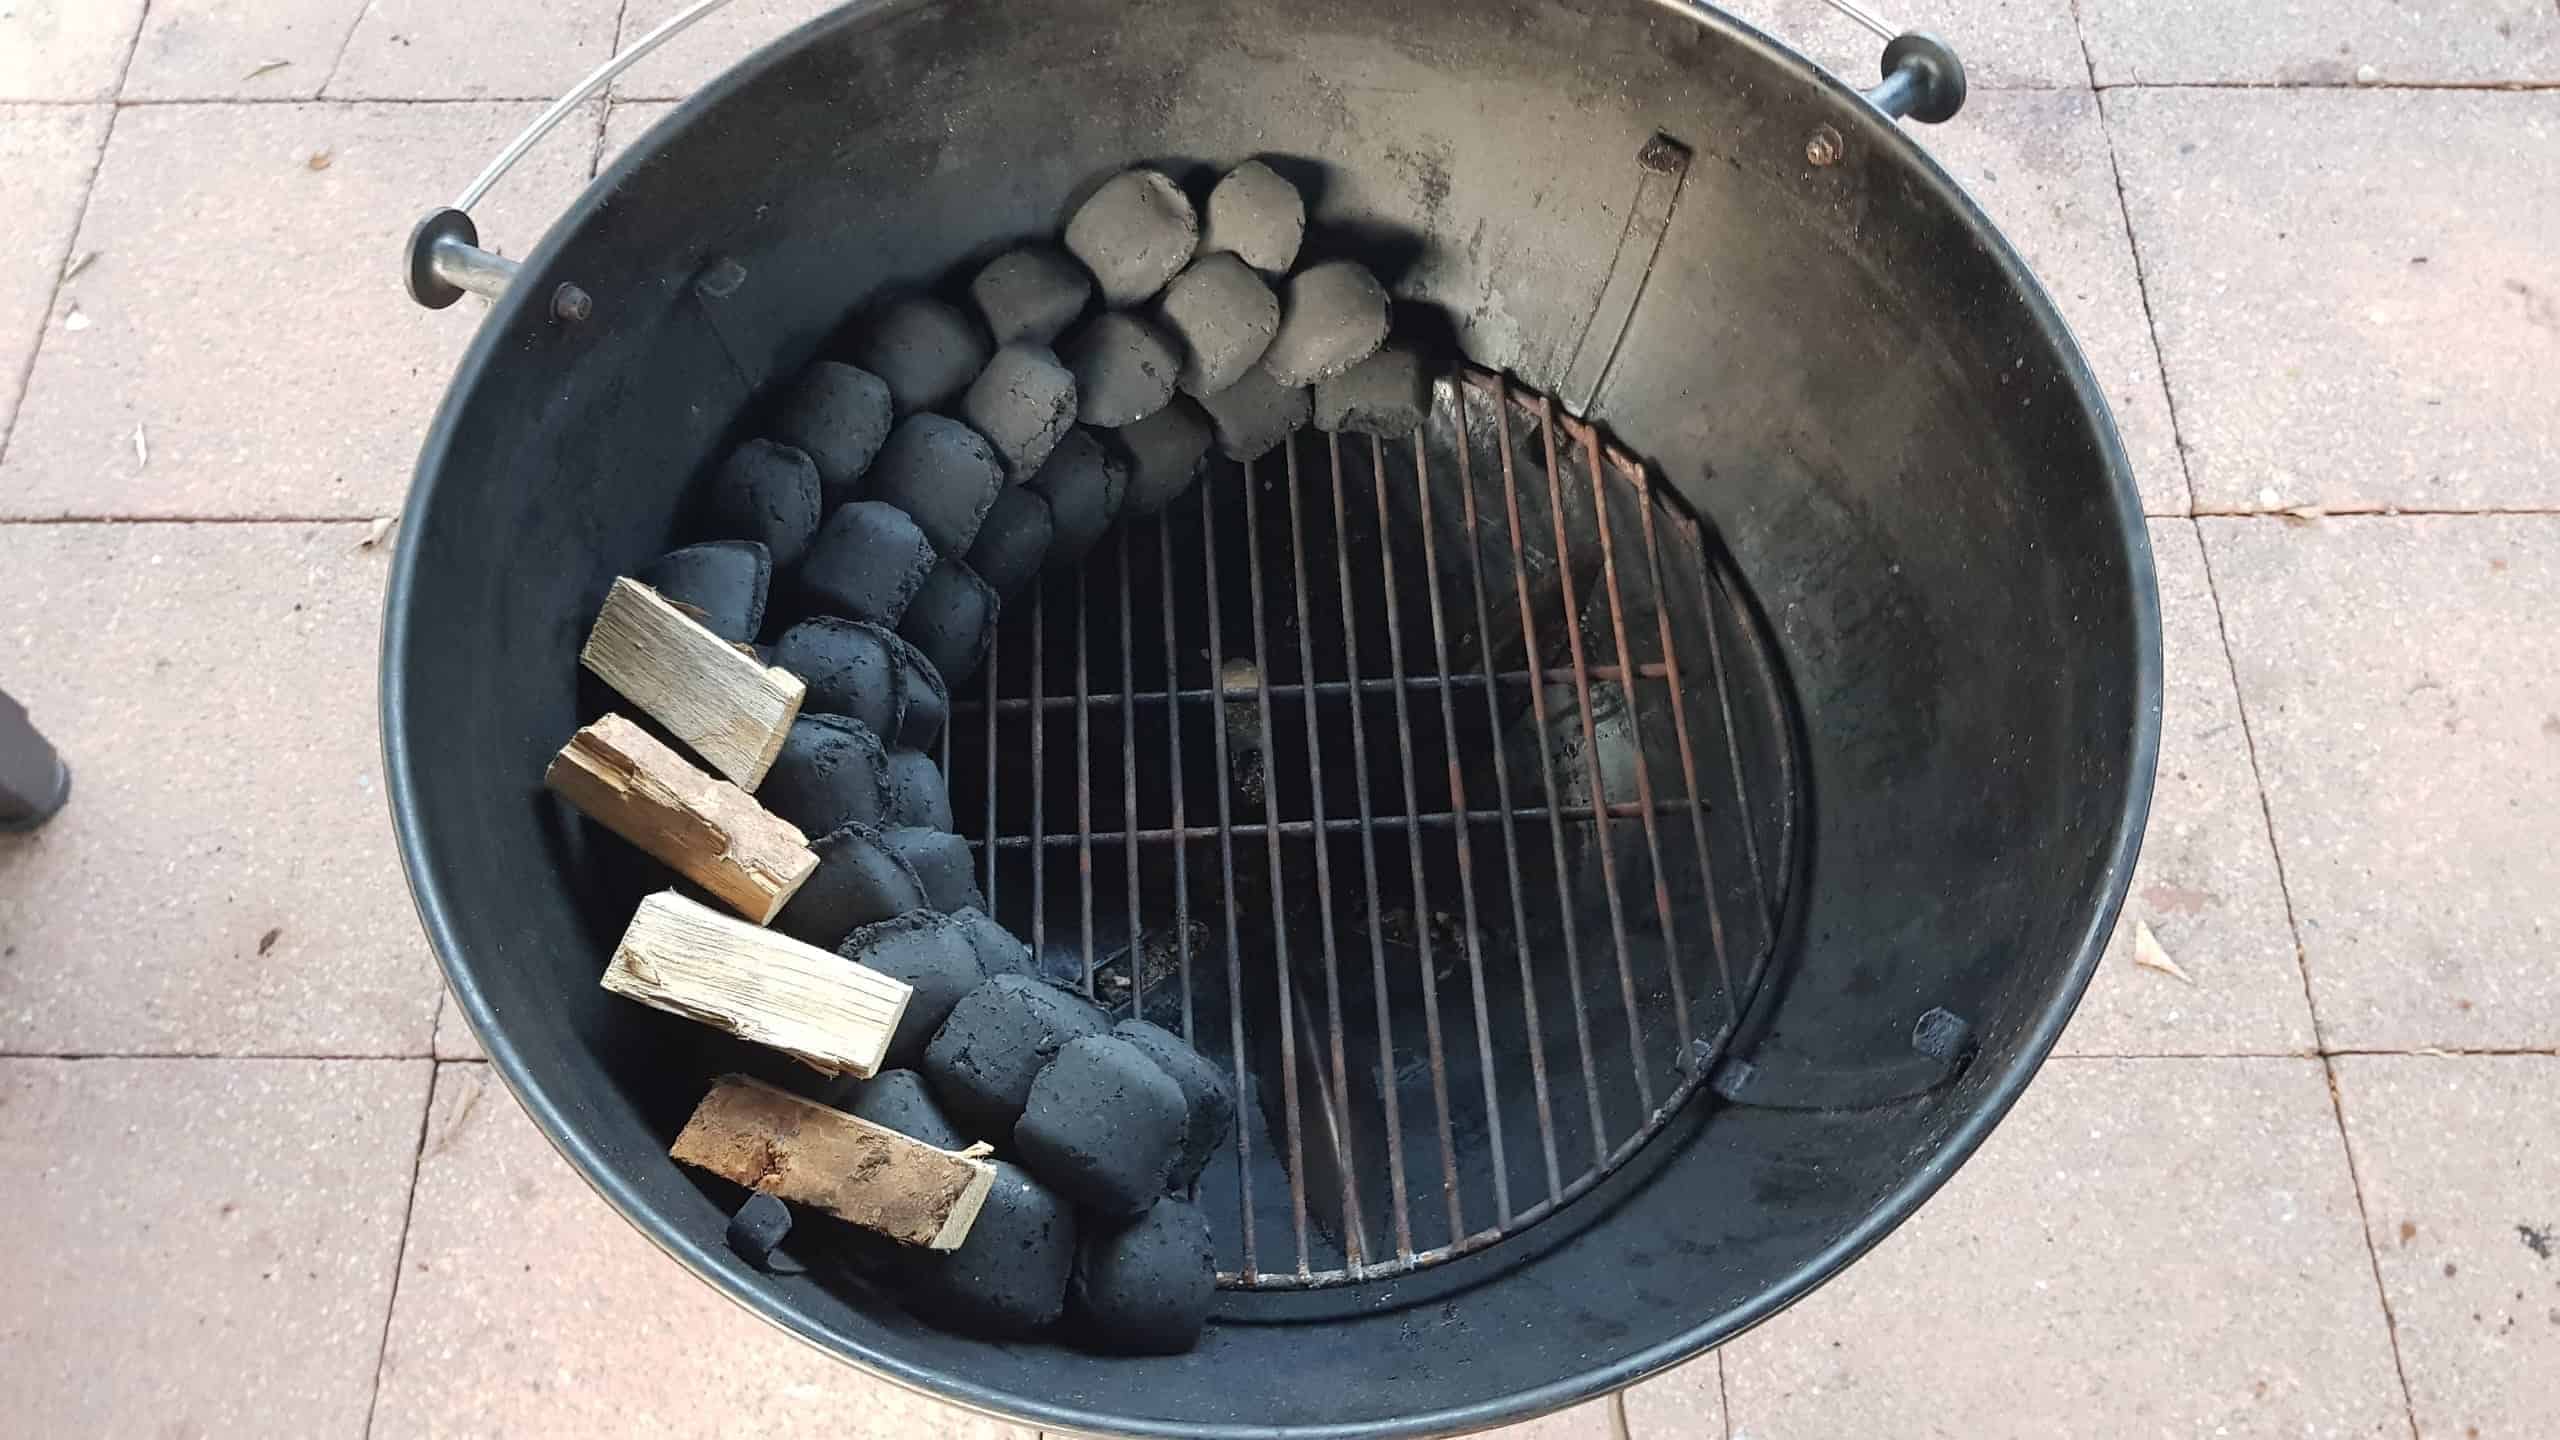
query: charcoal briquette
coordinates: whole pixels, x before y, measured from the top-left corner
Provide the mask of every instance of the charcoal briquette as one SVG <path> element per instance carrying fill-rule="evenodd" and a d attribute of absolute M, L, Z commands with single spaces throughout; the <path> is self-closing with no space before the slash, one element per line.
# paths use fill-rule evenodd
<path fill-rule="evenodd" d="M 880 634 L 893 655 L 903 707 L 902 720 L 894 732 L 882 732 L 893 744 L 917 750 L 928 746 L 940 737 L 949 717 L 949 687 L 937 667 L 904 636 L 884 630 Z"/>
<path fill-rule="evenodd" d="M 1397 345 L 1385 347 L 1337 377 L 1318 382 L 1313 389 L 1313 424 L 1320 430 L 1358 433 L 1393 439 L 1410 439 L 1428 420 L 1431 400 L 1430 383 L 1418 355 L 1408 347 Z"/>
<path fill-rule="evenodd" d="M 877 827 L 884 822 L 890 805 L 891 789 L 885 749 L 873 729 L 846 715 L 804 711 L 788 732 L 755 798 L 769 811 L 809 835 L 823 835 L 849 822 Z"/>
<path fill-rule="evenodd" d="M 923 885 L 912 869 L 886 849 L 874 827 L 848 823 L 810 842 L 819 864 L 775 918 L 771 927 L 786 935 L 820 947 L 832 947 L 856 929 L 925 906 Z"/>
<path fill-rule="evenodd" d="M 1001 1142 L 1011 1136 L 1040 1074 L 1072 1040 L 1106 1034 L 1110 1017 L 1089 1001 L 1026 975 L 994 976 L 958 1001 L 928 1045 L 921 1069 L 939 1097 L 974 1137 Z"/>
<path fill-rule="evenodd" d="M 971 907 L 983 908 L 985 902 L 976 878 L 976 865 L 969 843 L 958 835 L 936 827 L 916 825 L 895 827 L 883 831 L 883 843 L 909 865 L 923 882 L 931 909 L 945 914 Z"/>
<path fill-rule="evenodd" d="M 965 560 L 996 592 L 1000 599 L 1009 599 L 1038 575 L 1054 534 L 1049 503 L 1028 485 L 1009 486 L 999 495 Z"/>
<path fill-rule="evenodd" d="M 849 498 L 888 434 L 893 419 L 890 389 L 878 375 L 838 362 L 819 362 L 809 367 L 782 398 L 767 428 L 770 438 L 804 452 L 814 464 L 822 484 L 822 503 L 831 506 Z"/>
<path fill-rule="evenodd" d="M 1168 1176 L 1168 1187 L 1176 1193 L 1187 1192 L 1197 1181 L 1204 1167 L 1231 1135 L 1237 1109 L 1229 1075 L 1174 1032 L 1144 1020 L 1120 1021 L 1113 1033 L 1141 1050 L 1174 1081 L 1185 1097 L 1185 1120 L 1182 1144 Z"/>
<path fill-rule="evenodd" d="M 886 1064 L 910 1068 L 922 1059 L 926 1045 L 959 1000 L 987 978 L 966 930 L 935 909 L 920 909 L 857 928 L 837 944 L 837 953 L 911 985 L 913 993 L 887 1048 Z M 892 831 L 882 838 L 894 853 L 900 850 Z"/>
<path fill-rule="evenodd" d="M 767 1268 L 775 1248 L 781 1244 L 792 1228 L 792 1216 L 787 1205 L 775 1196 L 759 1192 L 751 1195 L 733 1216 L 726 1230 L 726 1242 L 732 1251 L 759 1269 Z"/>
<path fill-rule="evenodd" d="M 1119 1226 L 1086 1226 L 1069 1288 L 1069 1305 L 1078 1342 L 1106 1352 L 1132 1354 L 1179 1354 L 1196 1346 L 1215 1296 L 1215 1259 L 1208 1222 L 1197 1206 L 1175 1199 L 1162 1199 L 1137 1219 Z"/>
<path fill-rule="evenodd" d="M 1184 1137 L 1186 1112 L 1183 1093 L 1177 1083 L 1136 1045 L 1115 1035 L 1089 1035 L 1070 1040 L 1035 1078 L 1013 1136 L 1020 1163 L 1079 1206 L 1112 1219 L 1137 1215 L 1163 1195 Z"/>
<path fill-rule="evenodd" d="M 1033 972 L 1030 947 L 981 908 L 971 907 L 954 912 L 950 918 L 969 938 L 986 974 L 991 976 L 1003 974 L 1029 975 Z"/>
<path fill-rule="evenodd" d="M 883 1070 L 871 1080 L 860 1083 L 845 1108 L 850 1114 L 945 1151 L 963 1149 L 970 1143 L 933 1097 L 922 1076 L 912 1069 Z"/>
<path fill-rule="evenodd" d="M 1050 504 L 1052 534 L 1045 563 L 1053 566 L 1077 563 L 1109 529 L 1123 508 L 1128 480 L 1127 463 L 1089 431 L 1081 428 L 1070 431 L 1028 485 Z"/>
<path fill-rule="evenodd" d="M 938 414 L 918 413 L 903 418 L 890 434 L 865 483 L 869 499 L 897 506 L 911 517 L 940 556 L 958 556 L 966 552 L 993 501 L 1005 484 L 1003 466 L 990 442 L 967 424 Z"/>
<path fill-rule="evenodd" d="M 886 821 L 892 828 L 918 826 L 944 830 L 953 829 L 953 818 L 945 775 L 931 755 L 915 748 L 892 749 L 888 757 L 891 797 Z"/>
<path fill-rule="evenodd" d="M 1331 261 L 1300 272 L 1285 282 L 1279 328 L 1260 363 L 1283 385 L 1302 386 L 1340 375 L 1376 351 L 1384 342 L 1390 323 L 1390 301 L 1383 287 L 1366 268 L 1353 261 Z"/>
<path fill-rule="evenodd" d="M 996 623 L 1001 603 L 993 590 L 962 562 L 947 559 L 929 571 L 897 629 L 936 667 L 948 685 L 965 684 L 981 663 Z"/>
<path fill-rule="evenodd" d="M 1198 220 L 1188 196 L 1166 176 L 1152 170 L 1134 169 L 1113 177 L 1094 192 L 1069 220 L 1064 233 L 1065 246 L 1098 281 L 1105 306 L 1120 307 L 1136 304 L 1157 292 L 1190 261 L 1199 238 Z"/>
<path fill-rule="evenodd" d="M 772 663 L 800 678 L 806 688 L 802 711 L 845 716 L 858 721 L 877 737 L 893 737 L 901 734 L 904 700 L 892 633 L 878 626 L 833 616 L 820 616 L 800 622 L 784 632 L 774 646 Z"/>
<path fill-rule="evenodd" d="M 754 438 L 733 449 L 713 476 L 703 501 L 703 526 L 714 535 L 763 544 L 776 568 L 787 570 L 798 562 L 817 530 L 822 513 L 822 489 L 816 465 L 804 451 L 772 441 Z"/>
<path fill-rule="evenodd" d="M 1296 187 L 1259 160 L 1242 163 L 1219 181 L 1208 197 L 1204 229 L 1199 248 L 1202 253 L 1231 252 L 1256 269 L 1272 277 L 1286 273 L 1295 261 L 1305 230 L 1305 201 Z"/>
<path fill-rule="evenodd" d="M 1304 385 L 1282 385 L 1266 367 L 1256 366 L 1226 390 L 1200 399 L 1201 408 L 1209 415 L 1221 453 L 1246 463 L 1260 458 L 1308 423 L 1311 411 L 1310 392 Z"/>
<path fill-rule="evenodd" d="M 960 415 L 992 445 L 1008 480 L 1018 483 L 1034 474 L 1073 423 L 1079 406 L 1076 378 L 1046 346 L 1016 343 L 1000 348 L 964 393 L 959 408 Z"/>
<path fill-rule="evenodd" d="M 995 1181 L 965 1242 L 953 1252 L 915 1257 L 900 1266 L 905 1302 L 920 1315 L 959 1332 L 992 1339 L 1025 1337 L 1057 1321 L 1077 1252 L 1077 1220 L 1066 1202 L 1017 1165 L 997 1160 Z"/>
<path fill-rule="evenodd" d="M 1079 316 L 1093 293 L 1093 283 L 1080 264 L 1065 254 L 1046 246 L 1032 245 L 1004 253 L 986 264 L 971 281 L 970 296 L 996 345 L 1020 343 L 1048 346 Z"/>
<path fill-rule="evenodd" d="M 851 350 L 853 359 L 879 376 L 885 384 L 897 417 L 939 408 L 960 394 L 985 364 L 991 348 L 972 320 L 951 305 L 927 296 L 913 296 L 886 304 L 869 317 Z"/>
<path fill-rule="evenodd" d="M 1188 491 L 1197 476 L 1212 439 L 1212 426 L 1197 404 L 1186 398 L 1178 400 L 1141 423 L 1120 429 L 1117 437 L 1128 454 L 1128 481 L 1123 507 L 1126 514 L 1143 516 L 1159 512 Z"/>
<path fill-rule="evenodd" d="M 1078 397 L 1077 418 L 1084 424 L 1106 428 L 1126 426 L 1161 410 L 1173 397 L 1181 367 L 1179 343 L 1154 322 L 1133 313 L 1111 310 L 1095 317 L 1065 339 L 1060 355 L 1076 381 Z"/>
<path fill-rule="evenodd" d="M 1169 285 L 1159 303 L 1160 317 L 1183 347 L 1177 385 L 1186 395 L 1204 396 L 1230 387 L 1259 361 L 1278 328 L 1279 300 L 1255 270 L 1231 253 L 1218 253 L 1197 260 Z"/>
<path fill-rule="evenodd" d="M 799 572 L 799 587 L 812 609 L 895 628 L 939 560 L 932 544 L 915 520 L 897 506 L 877 501 L 857 501 L 840 506 L 825 520 Z"/>
<path fill-rule="evenodd" d="M 773 563 L 763 544 L 742 540 L 722 540 L 687 546 L 664 554 L 633 571 L 632 578 L 657 590 L 665 598 L 690 609 L 711 632 L 733 643 L 753 642 L 762 627 Z"/>

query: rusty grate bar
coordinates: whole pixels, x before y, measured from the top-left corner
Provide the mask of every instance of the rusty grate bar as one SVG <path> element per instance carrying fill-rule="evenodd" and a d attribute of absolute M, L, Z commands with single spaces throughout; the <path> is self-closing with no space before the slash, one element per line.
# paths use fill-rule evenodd
<path fill-rule="evenodd" d="M 1359 835 L 1363 824 L 1356 816 L 1333 816 L 1321 820 L 1237 821 L 1225 826 L 1151 827 L 1041 836 L 1036 843 L 1049 850 L 1121 844 L 1133 837 L 1140 844 L 1159 845 L 1211 840 L 1225 834 L 1243 838 L 1303 838 L 1318 834 Z M 1500 810 L 1439 811 L 1397 817 L 1397 826 L 1441 832 L 1460 825 L 1479 826 L 1504 822 L 1507 812 Z M 1600 812 L 1588 805 L 1569 805 L 1557 811 L 1541 806 L 1511 807 L 1507 813 L 1508 820 L 1526 825 L 1552 821 L 1566 825 L 1596 821 Z M 1645 811 L 1640 802 L 1613 802 L 1606 811 L 1613 818 L 1640 819 Z M 1030 848 L 1035 843 L 1030 836 L 998 836 L 994 848 L 1010 851 Z M 1676 815 L 1688 810 L 1680 801 L 1662 801 L 1659 814 Z M 971 838 L 972 847 L 986 848 L 988 841 Z"/>
<path fill-rule="evenodd" d="M 1182 989 L 1182 1037 L 1197 1048 L 1189 908 L 1188 845 L 1179 845 L 1173 851 L 1178 965 Z M 1180 673 L 1173 574 L 1172 526 L 1158 525 L 1159 573 L 1162 588 L 1163 662 L 1168 676 Z M 1174 831 L 1186 832 L 1185 771 L 1182 756 L 1181 716 L 1178 705 L 1167 713 L 1169 768 L 1167 772 L 1169 809 Z M 1215 626 L 1215 601 L 1211 602 L 1212 630 Z M 1133 878 L 1136 852 L 1131 848 Z M 1133 899 L 1132 925 L 1137 922 Z M 1127 723 L 1134 725 L 1133 710 Z"/>
<path fill-rule="evenodd" d="M 1216 786 L 1218 822 L 1216 828 L 1223 889 L 1231 1054 L 1239 1107 L 1249 1093 L 1243 1006 L 1237 1002 L 1243 993 L 1237 886 L 1230 790 L 1224 779 L 1232 774 L 1227 706 L 1215 706 L 1214 755 L 1221 783 Z M 1201 510 L 1209 659 L 1212 674 L 1224 674 L 1214 489 L 1202 488 Z M 1242 1256 L 1242 1283 L 1256 1284 L 1258 1276 L 1250 1117 L 1240 1113 L 1235 1129 Z M 1256 632 L 1259 637 L 1259 589 L 1256 585 Z M 1253 482 L 1248 470 L 1245 486 L 1249 493 Z M 1293 1160 L 1291 1174 L 1301 1173 Z"/>
<path fill-rule="evenodd" d="M 1337 699 L 1349 695 L 1389 695 L 1400 691 L 1417 694 L 1488 686 L 1522 686 L 1538 680 L 1553 684 L 1570 684 L 1575 676 L 1570 667 L 1553 667 L 1541 671 L 1507 670 L 1488 675 L 1473 673 L 1371 677 L 1358 679 L 1274 683 L 1268 688 L 1276 700 Z M 1117 706 L 1128 700 L 1153 707 L 1169 701 L 1191 704 L 1237 699 L 1252 694 L 1251 686 L 1143 690 L 1131 695 L 1100 691 L 1088 694 L 1089 703 Z M 1015 696 L 964 702 L 955 713 L 965 716 L 978 713 L 991 703 L 1002 714 L 1022 714 L 1034 709 L 1064 712 L 1078 704 L 1074 696 L 1052 695 L 1037 699 Z M 1663 662 L 1644 662 L 1632 668 L 1635 678 L 1658 680 L 1673 678 L 1675 671 Z M 1619 665 L 1593 664 L 1588 672 L 1594 680 L 1623 681 L 1630 672 Z"/>

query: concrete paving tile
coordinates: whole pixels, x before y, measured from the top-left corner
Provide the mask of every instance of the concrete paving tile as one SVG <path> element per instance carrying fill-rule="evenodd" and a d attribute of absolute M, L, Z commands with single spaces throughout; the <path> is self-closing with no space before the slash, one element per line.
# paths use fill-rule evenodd
<path fill-rule="evenodd" d="M 2194 528 L 2188 521 L 2153 521 L 2151 535 L 2163 611 L 2166 698 L 2159 772 L 2143 851 L 2117 933 L 2059 1048 L 2065 1053 L 2109 1055 L 2310 1053 L 2316 1041 L 2217 611 Z M 2133 963 L 2136 922 L 2146 923 L 2193 984 Z"/>
<path fill-rule="evenodd" d="M 597 174 L 611 166 L 621 153 L 666 115 L 678 108 L 678 101 L 616 101 L 607 119 L 598 158 Z"/>
<path fill-rule="evenodd" d="M 2356 83 L 2358 69 L 2370 65 L 2381 82 L 2396 84 L 2468 84 L 2560 80 L 2560 11 L 2544 0 L 2254 0 L 2081 0 L 2081 23 L 2099 83 L 2108 85 L 2235 82 L 2334 87 Z"/>
<path fill-rule="evenodd" d="M 442 990 L 439 995 L 433 1039 L 433 1054 L 439 1060 L 479 1060 L 487 1057 L 449 990 Z"/>
<path fill-rule="evenodd" d="M 10 1060 L 0 1060 L 0 1264 L 0 1381 L 10 1434 L 126 1436 L 357 1435 L 364 1425 L 431 1068 L 425 1061 Z"/>
<path fill-rule="evenodd" d="M 71 334 L 56 322 L 37 357 L 0 472 L 0 516 L 364 516 L 399 507 L 428 423 L 482 307 L 474 300 L 439 313 L 417 309 L 399 286 L 399 254 L 416 216 L 449 199 L 536 109 L 529 105 L 282 105 L 134 106 L 118 114 L 77 244 L 100 258 L 62 293 L 59 310 L 78 304 L 90 327 Z M 572 140 L 538 148 L 478 212 L 484 237 L 522 256 L 585 181 L 588 148 Z"/>
<path fill-rule="evenodd" d="M 1728 1425 L 1717 1356 L 1710 1354 L 1628 1389 L 1620 1396 L 1629 1440 L 1726 1440 Z"/>
<path fill-rule="evenodd" d="M 2052 1061 L 1986 1146 L 1917 1217 L 1813 1297 L 1723 1350 L 1732 1435 L 1757 1440 L 1812 1440 L 1816 1437 L 2287 1436 L 2405 1437 L 2406 1417 L 2323 1069 L 2313 1058 Z"/>
<path fill-rule="evenodd" d="M 871 1437 L 882 1440 L 1032 1440 L 1031 1434 L 903 1391 L 815 1351 L 746 1313 L 684 1270 L 611 1211 L 547 1144 L 487 1065 L 440 1066 L 372 1433 L 375 1437 L 604 1434 Z"/>
<path fill-rule="evenodd" d="M 1973 89 L 2086 86 L 2088 75 L 2069 0 L 1931 0 L 1931 4 L 1890 7 L 1886 20 L 1940 35 L 1958 51 Z M 1814 59 L 1862 90 L 1878 82 L 1883 42 L 1821 0 L 1730 0 L 1721 6 Z"/>
<path fill-rule="evenodd" d="M 2551 962 L 2560 927 L 2560 849 L 2553 845 L 2552 817 L 2560 812 L 2560 551 L 2560 516 L 2343 518 L 2306 526 L 2266 519 L 2207 521 L 2200 526 L 2225 615 L 2324 1041 L 2331 1049 L 2547 1048 L 2560 1044 L 2560 969 Z"/>
<path fill-rule="evenodd" d="M 2545 1056 L 2471 1057 L 2349 1056 L 2336 1060 L 2340 1100 L 2420 1434 L 2429 1438 L 2520 1436 L 2547 1433 L 2560 1409 L 2560 1137 L 2551 1120 L 2560 1110 L 2560 1058 Z"/>
<path fill-rule="evenodd" d="M 742 60 L 811 19 L 837 8 L 842 0 L 736 0 L 689 27 L 615 81 L 614 94 L 626 99 L 683 100 Z M 619 49 L 627 49 L 688 4 L 691 0 L 629 0 L 623 18 Z"/>
<path fill-rule="evenodd" d="M 2560 141 L 2560 92 L 2123 90 L 2105 96 L 2198 508 L 2539 508 L 2560 505 L 2560 417 L 2549 378 L 2560 368 Z"/>
<path fill-rule="evenodd" d="M 109 108 L 42 105 L 0 105 L 0 254 L 7 257 L 0 274 L 0 437 L 6 437 L 53 298 L 56 281 L 67 261 L 83 201 L 109 122 Z"/>
<path fill-rule="evenodd" d="M 1610 1440 L 1617 1435 L 1614 1400 L 1595 1401 L 1528 1422 L 1476 1433 L 1480 1440 Z"/>
<path fill-rule="evenodd" d="M 2184 515 L 2190 508 L 2186 480 L 2096 96 L 2084 89 L 2045 92 L 1989 92 L 1975 96 L 1955 122 L 1917 132 L 1928 149 L 1963 183 L 2024 256 L 2071 326 L 2107 396 L 2149 514 Z"/>
<path fill-rule="evenodd" d="M 439 988 L 398 869 L 381 784 L 374 694 L 385 552 L 357 550 L 361 525 L 0 525 L 0 676 L 67 758 L 75 776 L 71 803 L 41 831 L 0 838 L 0 1051 L 47 1054 L 142 1053 L 424 1056 Z"/>
<path fill-rule="evenodd" d="M 0 101 L 112 99 L 147 0 L 12 0 L 0 9 Z"/>
<path fill-rule="evenodd" d="M 313 98 L 319 94 L 365 6 L 365 0 L 153 0 L 121 92 L 126 99 L 171 100 Z"/>
<path fill-rule="evenodd" d="M 622 0 L 548 0 L 533 6 L 514 0 L 369 0 L 324 94 L 339 99 L 552 99 L 565 92 L 613 52 L 616 17 Z"/>

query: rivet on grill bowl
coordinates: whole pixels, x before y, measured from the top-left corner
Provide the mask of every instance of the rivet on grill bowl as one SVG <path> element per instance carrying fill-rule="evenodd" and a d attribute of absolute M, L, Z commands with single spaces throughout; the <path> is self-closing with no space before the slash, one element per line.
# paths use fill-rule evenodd
<path fill-rule="evenodd" d="M 553 293 L 551 310 L 555 319 L 569 323 L 583 322 L 592 316 L 593 309 L 592 297 L 580 287 L 572 283 L 563 283 Z"/>
<path fill-rule="evenodd" d="M 1842 157 L 1844 146 L 1840 134 L 1828 123 L 1816 127 L 1808 139 L 1805 151 L 1807 160 L 1816 167 L 1828 167 L 1837 163 Z"/>

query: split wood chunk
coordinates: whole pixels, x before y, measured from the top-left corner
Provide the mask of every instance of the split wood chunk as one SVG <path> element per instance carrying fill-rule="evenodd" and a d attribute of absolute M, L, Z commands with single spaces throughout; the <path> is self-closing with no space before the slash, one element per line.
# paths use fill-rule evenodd
<path fill-rule="evenodd" d="M 702 771 L 625 716 L 609 715 L 576 733 L 546 770 L 546 785 L 585 814 L 698 885 L 751 921 L 767 924 L 815 870 L 818 860 L 801 829 L 770 813 L 736 786 Z"/>
<path fill-rule="evenodd" d="M 829 1074 L 850 1073 L 866 1079 L 875 1074 L 912 995 L 911 986 L 838 955 L 724 915 L 669 890 L 644 898 L 602 977 L 603 988 L 793 1056 Z"/>
<path fill-rule="evenodd" d="M 738 1074 L 720 1077 L 669 1150 L 673 1158 L 752 1189 L 816 1209 L 906 1245 L 941 1251 L 955 1250 L 967 1239 L 997 1175 L 993 1164 L 974 1155 L 941 1150 L 892 1130 Z"/>
<path fill-rule="evenodd" d="M 712 766 L 750 793 L 761 783 L 801 707 L 805 691 L 799 678 L 724 640 L 652 588 L 626 577 L 617 577 L 580 657 L 586 667 L 678 737 Z"/>

